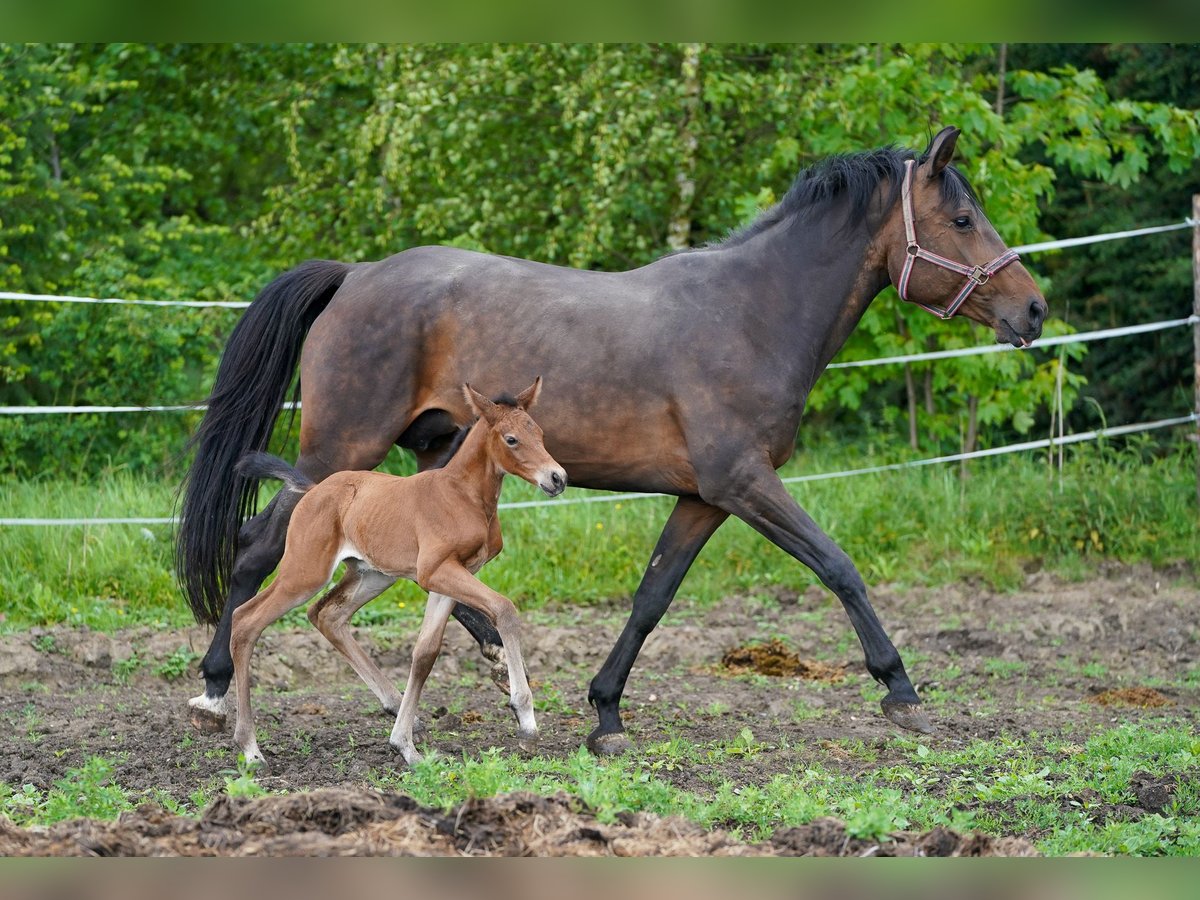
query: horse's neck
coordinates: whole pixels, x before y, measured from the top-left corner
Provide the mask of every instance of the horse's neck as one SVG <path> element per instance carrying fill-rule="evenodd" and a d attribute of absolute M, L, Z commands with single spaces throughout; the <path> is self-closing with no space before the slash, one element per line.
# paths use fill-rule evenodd
<path fill-rule="evenodd" d="M 505 472 L 492 460 L 487 448 L 488 426 L 481 419 L 471 430 L 451 459 L 442 470 L 471 496 L 478 499 L 486 513 L 494 514 L 499 499 L 501 483 Z"/>
<path fill-rule="evenodd" d="M 769 339 L 783 341 L 800 364 L 800 375 L 810 386 L 846 342 L 873 299 L 890 283 L 885 262 L 875 247 L 873 237 L 866 227 L 853 227 L 837 233 L 826 219 L 798 222 L 789 217 L 747 241 L 744 252 L 762 262 L 755 268 L 771 277 L 770 287 L 761 298 L 762 308 L 757 311 L 770 334 Z"/>

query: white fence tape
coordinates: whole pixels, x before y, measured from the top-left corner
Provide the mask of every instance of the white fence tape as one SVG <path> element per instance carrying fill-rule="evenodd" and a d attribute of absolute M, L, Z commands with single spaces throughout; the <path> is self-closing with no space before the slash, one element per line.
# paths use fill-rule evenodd
<path fill-rule="evenodd" d="M 0 406 L 0 415 L 64 414 L 151 412 L 188 411 L 204 411 L 208 408 L 206 404 L 189 405 L 143 406 Z M 281 405 L 283 410 L 300 409 L 302 404 L 289 401 Z"/>
<path fill-rule="evenodd" d="M 1148 431 L 1196 422 L 1200 417 L 1194 414 L 1150 422 L 1111 427 L 1054 438 L 1048 438 L 980 450 L 917 460 L 823 473 L 786 477 L 781 480 L 785 483 L 804 483 L 899 470 L 1047 448 Z M 82 526 L 119 524 L 166 525 L 175 524 L 177 519 L 169 517 L 111 517 L 107 518 L 0 518 L 0 526 Z M 563 499 L 507 502 L 498 504 L 500 509 L 509 510 L 558 507 L 588 503 L 609 503 L 672 496 L 658 493 L 618 493 L 614 494 L 579 495 Z"/>
<path fill-rule="evenodd" d="M 208 307 L 235 308 L 245 308 L 250 305 L 249 301 L 181 301 L 135 300 L 116 298 L 97 298 L 62 295 L 35 294 L 16 292 L 0 291 L 0 300 L 94 304 L 139 305 L 163 307 L 173 306 L 199 308 Z"/>
<path fill-rule="evenodd" d="M 1062 239 L 1012 247 L 1011 249 L 1023 254 L 1035 253 L 1047 250 L 1059 249 L 1133 237 L 1197 227 L 1197 221 L 1186 217 L 1182 222 L 1178 223 L 1082 237 Z"/>
<path fill-rule="evenodd" d="M 4 291 L 0 291 L 0 300 L 97 304 L 140 305 L 165 307 L 174 306 L 198 308 L 213 307 L 241 309 L 250 306 L 249 301 L 209 301 L 135 300 L 116 298 L 97 298 L 66 295 L 38 294 Z M 1012 247 L 1017 252 L 1027 254 L 1133 237 L 1197 227 L 1197 222 L 1186 217 L 1182 222 L 1165 225 L 1081 237 L 1061 239 Z"/>
<path fill-rule="evenodd" d="M 1153 332 L 1173 328 L 1200 324 L 1200 316 L 1193 315 L 1186 318 L 1161 321 L 1101 330 L 1063 335 L 1040 339 L 1034 342 L 1029 349 L 1040 349 L 1063 344 L 1084 343 L 1118 337 Z M 828 369 L 861 367 L 970 356 L 1013 351 L 1017 349 L 1010 344 L 992 344 L 879 358 L 833 363 L 827 365 Z"/>

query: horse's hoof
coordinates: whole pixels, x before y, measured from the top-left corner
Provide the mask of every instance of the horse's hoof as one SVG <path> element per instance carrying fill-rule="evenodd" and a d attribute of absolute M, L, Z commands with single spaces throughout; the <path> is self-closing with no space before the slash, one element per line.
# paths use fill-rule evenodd
<path fill-rule="evenodd" d="M 632 749 L 633 745 L 624 732 L 604 733 L 593 731 L 586 741 L 587 750 L 599 757 L 620 755 Z"/>
<path fill-rule="evenodd" d="M 222 732 L 225 728 L 227 723 L 227 716 L 199 706 L 191 706 L 189 710 L 189 719 L 192 727 L 202 734 L 214 734 Z"/>
<path fill-rule="evenodd" d="M 919 703 L 898 702 L 885 699 L 881 703 L 882 710 L 885 716 L 895 724 L 907 730 L 923 734 L 932 734 L 935 729 Z"/>

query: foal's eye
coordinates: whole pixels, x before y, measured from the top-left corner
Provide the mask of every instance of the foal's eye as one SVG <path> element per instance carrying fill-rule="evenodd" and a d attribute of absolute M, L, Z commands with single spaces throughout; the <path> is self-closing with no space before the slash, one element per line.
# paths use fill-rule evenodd
<path fill-rule="evenodd" d="M 506 444 L 510 447 L 514 447 L 518 445 L 519 441 L 515 436 L 511 435 L 507 435 L 504 439 Z"/>
<path fill-rule="evenodd" d="M 957 229 L 965 230 L 972 227 L 972 221 L 970 217 L 966 216 L 958 216 L 953 220 L 953 224 Z"/>

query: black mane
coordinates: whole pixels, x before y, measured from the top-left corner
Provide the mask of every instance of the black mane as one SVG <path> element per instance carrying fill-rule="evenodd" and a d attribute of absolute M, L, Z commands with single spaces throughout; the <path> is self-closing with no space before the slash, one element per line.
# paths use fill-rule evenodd
<path fill-rule="evenodd" d="M 736 246 L 779 223 L 793 217 L 806 218 L 824 213 L 835 203 L 844 202 L 847 207 L 846 223 L 860 222 L 866 217 L 871 200 L 880 185 L 885 182 L 889 185 L 882 208 L 889 209 L 898 198 L 903 179 L 905 161 L 915 158 L 919 164 L 925 161 L 928 150 L 919 156 L 910 150 L 889 146 L 871 151 L 831 156 L 801 171 L 783 198 L 776 204 L 763 212 L 752 222 L 711 245 L 715 247 Z M 942 200 L 946 204 L 980 206 L 974 190 L 964 176 L 952 165 L 945 168 L 941 183 Z"/>

